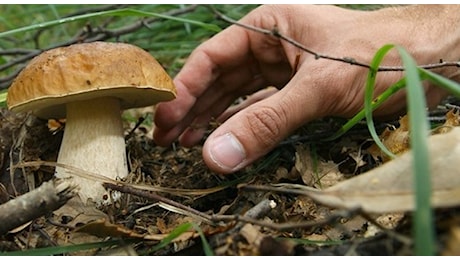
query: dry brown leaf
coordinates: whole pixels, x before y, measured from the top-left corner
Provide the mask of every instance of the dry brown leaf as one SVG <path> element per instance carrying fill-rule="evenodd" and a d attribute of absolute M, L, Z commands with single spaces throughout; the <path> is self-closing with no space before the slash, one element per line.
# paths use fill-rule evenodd
<path fill-rule="evenodd" d="M 400 225 L 405 215 L 405 213 L 404 213 L 398 212 L 400 213 L 390 213 L 379 215 L 373 220 L 379 225 L 369 222 L 367 224 L 367 229 L 365 233 L 364 232 L 364 237 L 372 237 L 376 235 L 378 233 L 382 232 L 381 226 L 382 227 L 388 229 L 394 229 Z"/>
<path fill-rule="evenodd" d="M 444 124 L 432 130 L 431 134 L 440 134 L 448 132 L 452 129 L 452 127 L 460 126 L 460 124 L 459 111 L 454 112 L 454 110 L 451 110 L 446 113 L 446 120 Z"/>
<path fill-rule="evenodd" d="M 459 248 L 460 242 L 460 226 L 456 225 L 450 226 L 450 230 L 446 246 L 441 253 L 441 255 L 446 256 L 456 256 L 460 255 L 460 246 Z"/>
<path fill-rule="evenodd" d="M 71 219 L 72 220 L 66 224 L 69 226 L 74 227 L 84 225 L 93 221 L 101 219 L 109 219 L 109 217 L 103 212 L 97 209 L 94 205 L 88 204 L 84 204 L 78 196 L 76 196 L 67 202 L 67 203 L 57 210 L 53 212 L 55 217 L 58 221 L 63 218 Z"/>
<path fill-rule="evenodd" d="M 162 218 L 157 218 L 156 223 L 156 227 L 159 231 L 161 233 L 168 233 L 168 228 L 166 223 L 164 219 Z"/>
<path fill-rule="evenodd" d="M 305 237 L 306 240 L 309 240 L 317 242 L 322 241 L 327 241 L 331 239 L 326 235 L 324 234 L 320 234 L 314 233 Z M 317 243 L 317 245 L 321 246 L 321 243 Z"/>
<path fill-rule="evenodd" d="M 284 167 L 278 167 L 275 173 L 275 181 L 280 182 L 280 180 L 288 180 L 293 181 L 298 180 L 299 174 L 299 173 L 295 168 L 290 171 Z"/>
<path fill-rule="evenodd" d="M 314 173 L 312 169 L 313 168 L 313 164 L 309 150 L 305 146 L 301 145 L 297 146 L 296 145 L 295 162 L 295 168 L 300 175 L 304 184 L 310 186 L 314 183 Z"/>
<path fill-rule="evenodd" d="M 137 233 L 124 227 L 125 226 L 110 223 L 107 219 L 99 219 L 86 224 L 82 226 L 75 229 L 74 231 L 77 232 L 89 234 L 103 238 L 110 237 L 138 238 L 143 238 L 143 235 Z"/>
<path fill-rule="evenodd" d="M 259 247 L 261 241 L 264 236 L 260 231 L 260 228 L 253 226 L 255 225 L 249 224 L 245 224 L 241 229 L 239 233 L 240 233 L 240 235 L 246 239 L 247 243 L 256 247 Z"/>
<path fill-rule="evenodd" d="M 394 154 L 399 154 L 409 149 L 409 135 L 408 116 L 406 115 L 399 119 L 400 127 L 394 130 L 391 130 L 388 128 L 385 129 L 380 136 L 380 139 L 385 146 L 390 151 Z M 368 148 L 369 153 L 375 158 L 381 158 L 383 162 L 390 160 L 391 158 L 386 155 L 376 144 L 374 144 Z"/>
<path fill-rule="evenodd" d="M 342 208 L 353 209 L 359 207 L 367 212 L 374 213 L 401 212 L 414 210 L 414 205 L 412 171 L 412 152 L 406 152 L 395 159 L 384 164 L 370 171 L 342 182 L 334 186 L 321 191 L 306 187 L 305 193 L 315 200 L 328 206 Z M 433 190 L 431 202 L 433 207 L 448 207 L 460 205 L 460 167 L 458 167 L 458 162 L 460 158 L 460 127 L 455 127 L 449 133 L 430 136 L 428 142 L 432 180 L 432 188 Z"/>
<path fill-rule="evenodd" d="M 410 149 L 409 128 L 408 115 L 404 115 L 399 121 L 400 127 L 394 130 L 390 130 L 389 128 L 385 129 L 380 136 L 382 142 L 393 154 L 397 155 L 402 153 Z M 450 110 L 446 114 L 446 121 L 442 125 L 437 127 L 431 131 L 431 135 L 446 133 L 450 131 L 454 127 L 460 126 L 460 122 L 459 111 Z M 381 158 L 383 162 L 385 162 L 391 159 L 383 152 L 380 149 L 375 143 L 372 146 L 368 148 L 369 153 L 375 158 Z"/>
<path fill-rule="evenodd" d="M 295 168 L 299 173 L 304 183 L 308 186 L 312 186 L 320 188 L 326 188 L 334 185 L 342 180 L 343 176 L 338 169 L 338 165 L 331 161 L 324 161 L 319 159 L 315 161 L 312 157 L 309 149 L 305 146 L 300 145 L 296 147 L 295 162 Z"/>
<path fill-rule="evenodd" d="M 91 235 L 103 238 L 108 237 L 139 238 L 158 241 L 165 238 L 170 234 L 140 234 L 121 225 L 111 223 L 105 219 L 99 219 L 76 229 L 75 232 L 85 233 Z M 197 235 L 195 231 L 188 231 L 183 233 L 172 241 L 175 242 L 185 241 Z"/>
<path fill-rule="evenodd" d="M 107 215 L 90 204 L 84 204 L 78 196 L 71 198 L 67 203 L 57 210 L 53 212 L 54 216 L 53 217 L 55 222 L 60 223 L 65 219 L 71 220 L 64 225 L 71 227 L 83 226 L 94 221 L 108 219 Z M 101 242 L 104 238 L 99 237 L 92 234 L 75 232 L 70 232 L 64 231 L 56 226 L 51 225 L 46 228 L 47 232 L 58 245 L 81 244 L 86 243 Z M 81 251 L 74 253 L 80 255 L 94 255 L 98 250 L 95 249 L 91 250 Z"/>

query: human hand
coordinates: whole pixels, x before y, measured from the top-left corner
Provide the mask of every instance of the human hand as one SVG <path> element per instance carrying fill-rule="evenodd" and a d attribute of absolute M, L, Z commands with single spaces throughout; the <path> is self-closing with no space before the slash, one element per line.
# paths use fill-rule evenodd
<path fill-rule="evenodd" d="M 229 173 L 241 169 L 267 153 L 296 129 L 306 123 L 325 116 L 351 117 L 363 107 L 365 81 L 367 76 L 367 68 L 324 59 L 318 59 L 277 38 L 232 25 L 195 49 L 175 79 L 178 95 L 176 99 L 170 102 L 159 104 L 156 109 L 154 138 L 157 144 L 166 146 L 178 138 L 183 146 L 192 146 L 200 142 L 206 129 L 199 126 L 207 126 L 211 119 L 215 118 L 222 123 L 207 139 L 203 147 L 203 158 L 209 168 L 218 173 Z M 459 56 L 458 11 L 448 10 L 457 7 L 435 6 L 426 7 L 420 6 L 389 8 L 370 12 L 349 10 L 331 6 L 289 5 L 258 7 L 242 19 L 241 23 L 267 29 L 277 28 L 280 33 L 299 42 L 315 52 L 336 57 L 349 57 L 368 64 L 377 50 L 385 44 L 392 43 L 401 45 L 407 49 L 420 64 L 436 63 L 440 60 L 457 60 Z M 389 116 L 405 112 L 405 93 L 397 93 L 375 112 L 375 116 Z M 384 72 L 378 74 L 375 92 L 379 94 L 402 77 L 402 72 Z M 429 106 L 437 104 L 446 93 L 426 84 L 426 91 Z M 381 65 L 390 66 L 401 65 L 397 52 L 390 52 Z M 241 104 L 230 108 L 236 99 L 253 93 Z M 450 76 L 456 69 L 443 68 L 435 72 Z M 265 88 L 273 85 L 277 88 Z"/>

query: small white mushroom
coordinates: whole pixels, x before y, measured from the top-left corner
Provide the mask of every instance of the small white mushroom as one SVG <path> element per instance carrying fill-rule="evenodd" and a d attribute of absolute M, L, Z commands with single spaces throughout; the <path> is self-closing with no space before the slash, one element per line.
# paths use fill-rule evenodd
<path fill-rule="evenodd" d="M 40 118 L 66 118 L 65 130 L 57 162 L 113 179 L 122 179 L 128 175 L 128 171 L 123 128 L 121 114 L 123 109 L 149 106 L 160 102 L 175 99 L 176 91 L 172 80 L 159 63 L 147 52 L 136 46 L 123 43 L 94 42 L 73 45 L 49 50 L 34 58 L 18 75 L 8 90 L 7 102 L 9 109 L 15 112 L 31 111 Z M 109 203 L 118 198 L 110 197 L 101 182 L 72 175 L 70 171 L 64 167 L 56 167 L 56 177 L 61 178 L 72 177 L 72 181 L 80 187 L 79 195 L 83 201 L 92 200 L 98 205 Z"/>

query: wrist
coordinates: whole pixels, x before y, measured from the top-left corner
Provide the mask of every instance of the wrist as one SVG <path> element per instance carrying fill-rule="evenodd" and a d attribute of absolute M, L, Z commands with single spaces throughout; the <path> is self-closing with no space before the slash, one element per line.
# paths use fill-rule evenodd
<path fill-rule="evenodd" d="M 409 51 L 416 60 L 418 65 L 424 65 L 444 62 L 455 62 L 459 60 L 460 56 L 460 5 L 413 5 L 396 8 L 387 8 L 380 10 L 384 19 L 391 19 L 388 24 L 392 24 L 393 30 L 399 30 L 400 40 L 392 43 L 401 45 Z M 457 71 L 457 67 L 445 67 L 434 70 L 435 72 L 448 77 L 453 73 Z"/>

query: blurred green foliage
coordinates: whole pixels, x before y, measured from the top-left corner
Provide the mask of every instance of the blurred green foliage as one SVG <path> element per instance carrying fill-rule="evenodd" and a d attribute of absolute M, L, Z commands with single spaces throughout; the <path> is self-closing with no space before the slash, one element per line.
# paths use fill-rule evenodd
<path fill-rule="evenodd" d="M 157 21 L 149 23 L 134 31 L 122 34 L 106 41 L 122 41 L 137 45 L 149 51 L 173 74 L 181 67 L 184 59 L 195 47 L 206 39 L 212 36 L 216 32 L 202 27 L 166 19 L 158 19 Z M 72 16 L 110 10 L 125 8 L 162 14 L 167 12 L 185 10 L 193 6 L 176 4 L 166 5 L 78 5 L 74 4 L 52 5 L 30 4 L 32 5 L 0 5 L 0 32 L 3 32 L 23 27 L 61 19 Z M 120 30 L 141 21 L 143 17 L 135 16 L 96 16 L 96 17 L 60 24 L 56 26 L 44 28 L 6 36 L 0 38 L 0 51 L 5 50 L 23 49 L 24 51 L 41 50 L 61 45 L 76 37 L 83 32 L 97 28 L 102 28 L 107 31 L 112 30 Z M 229 25 L 222 21 L 218 20 L 213 12 L 205 6 L 198 6 L 192 10 L 177 16 L 179 17 L 211 24 L 224 28 Z M 214 5 L 215 8 L 229 16 L 238 19 L 258 5 Z M 17 58 L 24 53 L 18 51 L 17 55 L 0 55 L 0 65 Z M 11 72 L 11 68 L 0 70 L 0 78 Z"/>

